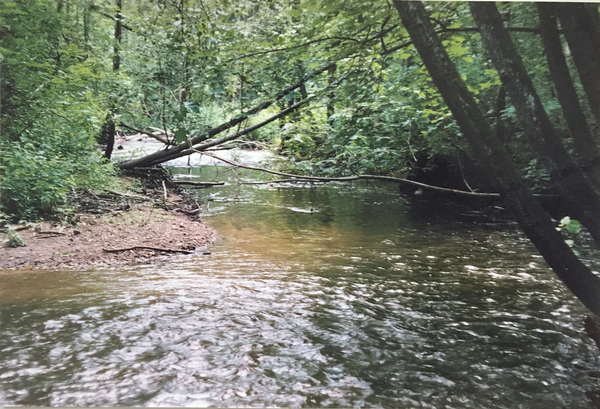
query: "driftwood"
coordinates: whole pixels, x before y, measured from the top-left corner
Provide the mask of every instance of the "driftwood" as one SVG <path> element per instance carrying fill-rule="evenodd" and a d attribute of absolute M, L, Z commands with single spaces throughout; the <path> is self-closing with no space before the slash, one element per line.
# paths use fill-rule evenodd
<path fill-rule="evenodd" d="M 104 193 L 99 194 L 96 196 L 100 197 L 105 196 L 103 197 L 110 196 L 107 194 L 113 195 L 120 196 L 128 198 L 141 200 L 146 201 L 152 200 L 150 198 L 134 194 L 127 193 L 123 193 L 111 190 L 105 190 Z"/>
<path fill-rule="evenodd" d="M 177 208 L 176 211 L 183 213 L 187 215 L 192 216 L 196 215 L 202 211 L 201 207 L 190 211 L 179 208 Z"/>
<path fill-rule="evenodd" d="M 207 187 L 220 186 L 225 185 L 225 182 L 204 182 L 184 181 L 173 181 L 174 184 L 185 185 L 190 185 L 200 187 Z"/>
<path fill-rule="evenodd" d="M 185 250 L 174 249 L 160 248 L 145 246 L 132 246 L 132 247 L 116 249 L 103 249 L 104 252 L 111 253 L 116 253 L 128 251 L 133 250 L 149 250 L 170 253 L 174 253 L 191 254 L 195 253 L 193 251 Z"/>
<path fill-rule="evenodd" d="M 37 231 L 36 233 L 37 235 L 41 235 L 43 236 L 39 238 L 50 238 L 59 235 L 67 235 L 67 233 L 58 231 Z"/>

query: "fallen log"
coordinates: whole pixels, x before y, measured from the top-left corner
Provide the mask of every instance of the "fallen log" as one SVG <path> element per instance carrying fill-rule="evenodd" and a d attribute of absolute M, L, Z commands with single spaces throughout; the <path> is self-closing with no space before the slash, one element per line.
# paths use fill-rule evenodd
<path fill-rule="evenodd" d="M 225 185 L 225 182 L 205 182 L 185 181 L 173 181 L 172 183 L 180 185 L 190 185 L 200 187 L 205 187 L 220 186 Z"/>
<path fill-rule="evenodd" d="M 232 128 L 243 122 L 248 118 L 269 107 L 281 98 L 289 94 L 301 86 L 307 81 L 312 78 L 327 70 L 331 64 L 325 64 L 304 77 L 294 84 L 282 90 L 270 100 L 265 101 L 224 123 L 203 133 L 189 136 L 189 140 L 165 150 L 156 152 L 141 158 L 129 160 L 124 162 L 118 163 L 117 166 L 122 169 L 129 169 L 137 167 L 156 165 L 175 158 L 188 155 L 195 152 L 189 146 L 193 147 L 211 138 L 224 131 Z M 231 138 L 222 138 L 217 144 L 233 139 Z M 289 108 L 281 112 L 291 113 L 294 110 Z M 244 135 L 246 133 L 235 133 L 236 137 Z M 250 133 L 256 127 L 248 127 Z M 203 147 L 205 149 L 214 145 Z M 270 121 L 261 123 L 264 125 Z"/>

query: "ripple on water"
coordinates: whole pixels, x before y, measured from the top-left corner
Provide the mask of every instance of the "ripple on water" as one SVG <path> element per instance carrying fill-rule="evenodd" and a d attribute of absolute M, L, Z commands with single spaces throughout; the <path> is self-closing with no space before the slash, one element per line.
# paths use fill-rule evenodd
<path fill-rule="evenodd" d="M 586 407 L 585 391 L 597 387 L 588 374 L 598 363 L 596 348 L 580 333 L 583 311 L 515 231 L 506 226 L 435 221 L 424 223 L 406 217 L 406 204 L 386 190 L 334 187 L 317 190 L 288 188 L 251 190 L 263 201 L 276 201 L 277 207 L 230 203 L 207 220 L 226 237 L 214 245 L 210 257 L 177 260 L 136 268 L 66 273 L 48 271 L 0 277 L 0 404 L 67 406 L 215 406 L 459 407 Z M 288 210 L 313 207 L 320 209 L 316 214 Z M 368 189 L 374 195 L 372 206 L 365 198 Z"/>

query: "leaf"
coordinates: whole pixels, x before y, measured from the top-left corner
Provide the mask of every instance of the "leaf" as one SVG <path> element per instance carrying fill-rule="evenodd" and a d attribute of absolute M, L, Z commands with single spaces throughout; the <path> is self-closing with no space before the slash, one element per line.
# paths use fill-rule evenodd
<path fill-rule="evenodd" d="M 448 52 L 451 55 L 457 56 L 461 56 L 465 54 L 468 50 L 467 48 L 462 46 L 458 44 L 456 44 L 449 47 Z"/>
<path fill-rule="evenodd" d="M 580 232 L 582 228 L 582 226 L 580 222 L 569 217 L 568 216 L 563 218 L 560 222 L 560 226 L 562 226 L 566 228 L 570 233 L 574 233 L 575 234 Z"/>
<path fill-rule="evenodd" d="M 564 226 L 568 224 L 571 220 L 570 217 L 567 216 L 565 217 L 564 218 L 560 220 L 560 224 L 558 225 L 563 226 Z"/>
<path fill-rule="evenodd" d="M 571 220 L 566 226 L 567 230 L 572 233 L 578 233 L 581 231 L 582 227 L 582 225 L 576 220 Z"/>
<path fill-rule="evenodd" d="M 198 104 L 192 101 L 185 101 L 184 104 L 185 108 L 189 110 L 190 112 L 197 113 L 199 112 L 199 108 Z"/>
<path fill-rule="evenodd" d="M 175 132 L 174 137 L 175 135 L 175 140 L 177 143 L 181 143 L 187 141 L 187 133 L 188 133 L 187 129 L 183 128 L 180 128 Z"/>

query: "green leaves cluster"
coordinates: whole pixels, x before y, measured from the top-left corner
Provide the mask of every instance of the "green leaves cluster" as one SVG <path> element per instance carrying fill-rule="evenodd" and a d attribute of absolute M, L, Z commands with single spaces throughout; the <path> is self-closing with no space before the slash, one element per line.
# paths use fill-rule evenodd
<path fill-rule="evenodd" d="M 0 5 L 0 51 L 2 52 L 0 85 L 2 98 L 0 184 L 0 204 L 3 211 L 13 214 L 22 219 L 31 220 L 53 212 L 63 203 L 67 192 L 74 187 L 95 187 L 113 183 L 114 171 L 111 164 L 102 161 L 95 139 L 106 113 L 106 107 L 102 105 L 103 95 L 97 91 L 99 83 L 106 77 L 102 58 L 92 56 L 84 50 L 83 38 L 76 38 L 77 31 L 68 14 L 59 12 L 55 2 L 43 0 L 25 0 L 21 2 L 5 2 Z"/>

